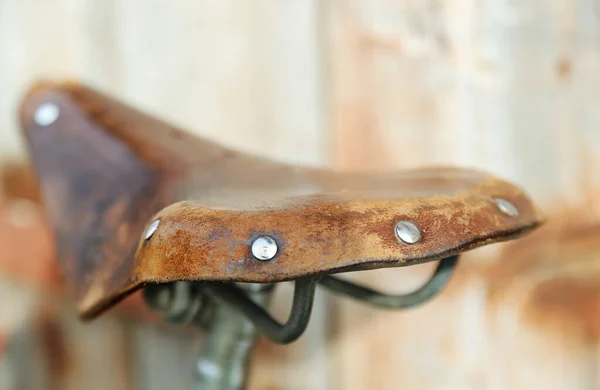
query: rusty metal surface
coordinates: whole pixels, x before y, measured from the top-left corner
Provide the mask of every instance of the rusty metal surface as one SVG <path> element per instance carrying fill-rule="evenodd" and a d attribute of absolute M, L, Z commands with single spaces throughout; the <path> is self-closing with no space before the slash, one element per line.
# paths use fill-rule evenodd
<path fill-rule="evenodd" d="M 342 173 L 295 167 L 228 150 L 208 141 L 194 137 L 87 88 L 74 84 L 45 84 L 33 88 L 22 105 L 21 120 L 41 185 L 42 195 L 56 234 L 62 266 L 75 290 L 81 316 L 92 317 L 146 283 L 179 280 L 231 280 L 247 282 L 274 282 L 309 275 L 366 269 L 409 265 L 446 257 L 484 244 L 510 239 L 526 232 L 540 224 L 542 217 L 530 200 L 519 188 L 481 172 L 454 168 L 430 168 L 393 173 L 367 174 Z M 250 246 L 254 238 L 265 233 L 277 241 L 280 250 L 271 261 L 258 261 L 251 255 Z M 411 245 L 401 243 L 395 236 L 395 224 L 401 220 L 413 221 L 422 232 L 422 240 Z M 50 125 L 40 126 L 33 120 L 36 107 L 50 101 L 60 108 L 59 118 Z M 506 198 L 519 209 L 519 216 L 508 216 L 497 208 L 494 198 Z M 156 218 L 161 218 L 160 226 L 150 240 L 143 240 L 145 228 Z"/>

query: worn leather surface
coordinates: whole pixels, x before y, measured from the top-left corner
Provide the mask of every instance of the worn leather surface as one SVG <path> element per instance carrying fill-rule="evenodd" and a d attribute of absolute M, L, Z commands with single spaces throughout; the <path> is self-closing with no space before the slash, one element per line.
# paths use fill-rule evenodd
<path fill-rule="evenodd" d="M 92 317 L 144 284 L 180 280 L 202 280 L 270 282 L 294 279 L 300 276 L 416 264 L 455 254 L 475 247 L 516 237 L 539 225 L 542 217 L 529 198 L 518 188 L 506 182 L 478 171 L 453 168 L 430 168 L 393 173 L 365 174 L 342 173 L 287 165 L 230 150 L 203 139 L 195 137 L 83 86 L 72 84 L 42 84 L 32 89 L 22 104 L 21 121 L 40 182 L 43 196 L 57 239 L 62 267 L 73 286 L 82 316 Z M 251 255 L 252 239 L 265 234 L 276 240 L 279 250 L 274 259 L 260 262 Z M 394 226 L 401 220 L 413 221 L 422 232 L 421 241 L 408 245 L 397 239 Z M 34 114 L 39 105 L 49 102 L 58 105 L 61 113 L 55 122 L 45 127 L 35 123 Z M 505 198 L 519 209 L 519 216 L 509 216 L 498 209 L 494 198 Z M 143 238 L 147 226 L 158 217 L 161 221 L 158 230 L 148 241 Z"/>

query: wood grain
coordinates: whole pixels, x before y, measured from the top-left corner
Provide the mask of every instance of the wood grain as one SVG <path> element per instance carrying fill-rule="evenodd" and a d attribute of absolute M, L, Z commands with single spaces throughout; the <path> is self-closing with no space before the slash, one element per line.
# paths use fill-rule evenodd
<path fill-rule="evenodd" d="M 327 34 L 332 78 L 332 127 L 335 139 L 333 160 L 339 168 L 403 168 L 435 161 L 481 167 L 504 176 L 526 188 L 548 210 L 551 219 L 572 220 L 571 229 L 598 221 L 598 134 L 599 58 L 598 43 L 600 21 L 595 1 L 583 1 L 576 5 L 558 1 L 517 3 L 473 1 L 450 3 L 431 1 L 356 1 L 332 1 L 328 11 Z M 344 302 L 338 307 L 335 358 L 340 389 L 426 388 L 431 389 L 524 389 L 533 387 L 593 389 L 598 385 L 592 372 L 596 369 L 595 338 L 584 330 L 595 327 L 598 295 L 593 288 L 595 269 L 594 251 L 584 254 L 567 245 L 558 250 L 558 236 L 546 235 L 544 240 L 523 240 L 519 248 L 506 253 L 501 246 L 475 251 L 463 259 L 446 293 L 430 304 L 413 311 L 390 316 Z M 526 259 L 538 248 L 543 254 L 531 260 L 547 273 L 555 274 L 553 282 L 533 282 L 524 268 L 501 278 L 515 263 L 516 253 Z M 559 262 L 581 258 L 581 273 L 590 276 L 590 282 L 567 275 Z M 391 274 L 362 275 L 356 277 L 391 289 L 395 288 Z M 508 293 L 499 311 L 486 294 L 492 284 L 500 297 Z M 405 269 L 404 276 L 416 284 L 429 270 Z M 554 333 L 536 337 L 534 329 L 554 323 Z M 506 285 L 511 278 L 525 278 L 511 288 Z M 542 266 L 548 257 L 556 257 L 557 263 Z M 531 317 L 545 318 L 529 325 Z"/>
<path fill-rule="evenodd" d="M 78 78 L 171 121 L 230 146 L 294 162 L 331 164 L 340 169 L 387 170 L 436 163 L 475 166 L 522 185 L 551 217 L 586 225 L 598 220 L 600 212 L 600 79 L 600 12 L 596 1 L 525 1 L 335 0 L 330 2 L 257 0 L 243 5 L 231 0 L 217 2 L 179 1 L 3 0 L 0 13 L 0 155 L 20 158 L 23 148 L 17 132 L 16 107 L 28 84 L 40 78 Z M 509 288 L 498 285 L 500 310 L 485 296 L 492 278 L 485 265 L 503 264 L 513 254 L 498 246 L 474 252 L 472 259 L 463 259 L 447 291 L 436 300 L 418 310 L 390 315 L 351 302 L 321 301 L 306 336 L 287 348 L 262 343 L 252 375 L 255 389 L 363 389 L 367 388 L 528 389 L 539 387 L 540 378 L 556 388 L 597 389 L 594 325 L 594 271 L 583 283 L 581 274 L 561 280 L 561 266 L 550 272 L 558 278 L 555 286 L 563 303 L 558 304 L 545 287 L 520 289 L 532 276 Z M 144 385 L 168 377 L 185 378 L 187 367 L 171 365 L 173 355 L 188 356 L 189 351 L 166 332 L 140 331 L 134 350 L 136 372 Z M 406 290 L 420 285 L 434 266 L 425 265 L 391 272 L 371 271 L 361 279 L 392 290 L 399 279 Z M 28 379 L 37 371 L 36 343 L 22 336 L 31 370 L 18 372 Z M 289 290 L 286 286 L 273 309 L 284 319 Z M 555 236 L 549 235 L 544 251 L 555 254 Z M 549 328 L 540 339 L 537 330 L 546 323 Z M 520 318 L 526 306 L 527 323 Z M 162 354 L 168 344 L 173 353 Z"/>
<path fill-rule="evenodd" d="M 312 0 L 303 2 L 262 0 L 242 5 L 237 1 L 203 2 L 180 0 L 174 2 L 65 0 L 46 2 L 35 0 L 6 0 L 0 7 L 0 156 L 15 159 L 22 157 L 24 148 L 17 131 L 16 110 L 26 89 L 38 79 L 76 79 L 89 83 L 182 126 L 232 147 L 292 162 L 301 162 L 316 165 L 328 159 L 328 139 L 324 118 L 323 70 L 321 63 L 320 30 L 313 25 L 319 17 L 319 2 Z M 268 366 L 255 365 L 253 375 L 268 388 L 284 387 L 291 377 L 299 388 L 326 388 L 324 364 L 316 364 L 314 358 L 318 353 L 324 363 L 328 358 L 321 352 L 329 312 L 325 296 L 320 296 L 304 343 L 291 346 L 289 360 L 278 362 L 278 376 L 271 375 Z M 191 387 L 192 374 L 186 366 L 168 364 L 176 354 L 188 356 L 185 348 L 174 341 L 168 354 L 156 354 L 153 359 L 142 359 L 147 349 L 164 348 L 171 336 L 159 337 L 145 331 L 144 340 L 132 345 L 132 356 L 140 365 L 134 363 L 132 377 L 141 377 L 136 383 L 147 384 L 162 378 L 181 378 L 185 388 Z M 298 363 L 305 359 L 322 374 L 317 378 Z M 29 351 L 35 356 L 35 343 L 28 343 Z M 106 388 L 113 388 L 110 377 L 105 377 Z M 112 364 L 119 360 L 108 358 L 102 364 Z M 73 329 L 83 326 L 72 321 Z M 69 347 L 78 350 L 76 342 Z"/>

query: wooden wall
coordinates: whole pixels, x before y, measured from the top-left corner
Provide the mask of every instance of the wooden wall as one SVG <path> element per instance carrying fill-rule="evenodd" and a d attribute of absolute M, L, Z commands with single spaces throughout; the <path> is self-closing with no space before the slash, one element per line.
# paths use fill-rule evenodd
<path fill-rule="evenodd" d="M 209 1 L 205 0 L 4 0 L 0 2 L 0 158 L 21 158 L 23 151 L 16 124 L 15 107 L 28 84 L 41 78 L 82 80 L 198 134 L 239 149 L 291 162 L 364 170 L 398 169 L 426 164 L 457 164 L 485 169 L 522 185 L 547 211 L 552 220 L 547 229 L 518 245 L 498 245 L 468 254 L 444 296 L 422 308 L 402 313 L 382 312 L 320 293 L 309 332 L 293 346 L 260 345 L 252 374 L 252 389 L 531 389 L 543 379 L 546 388 L 597 388 L 600 290 L 600 274 L 594 271 L 600 263 L 600 227 L 600 3 L 596 0 L 454 0 L 304 0 Z M 18 388 L 42 389 L 39 378 L 59 389 L 187 387 L 197 343 L 159 327 L 107 317 L 92 325 L 82 325 L 74 319 L 67 302 L 54 305 L 11 280 L 3 282 L 16 296 L 28 298 L 31 313 L 22 320 L 25 325 L 12 338 L 12 362 L 35 362 L 37 376 L 19 366 L 11 371 Z M 357 277 L 399 291 L 418 286 L 432 269 L 432 264 L 408 269 L 370 272 Z M 290 287 L 284 285 L 274 307 L 284 315 Z M 60 355 L 63 366 L 48 365 Z"/>

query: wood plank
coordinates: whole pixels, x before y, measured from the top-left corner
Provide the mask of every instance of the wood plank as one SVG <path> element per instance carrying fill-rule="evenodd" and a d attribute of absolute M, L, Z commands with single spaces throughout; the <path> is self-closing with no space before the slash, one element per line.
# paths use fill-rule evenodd
<path fill-rule="evenodd" d="M 573 3 L 528 1 L 516 3 L 468 0 L 444 3 L 433 1 L 340 0 L 331 2 L 327 18 L 331 83 L 334 164 L 341 169 L 386 169 L 413 167 L 424 164 L 459 164 L 485 169 L 520 184 L 554 215 L 564 208 L 580 207 L 589 210 L 588 220 L 600 220 L 598 209 L 598 131 L 598 95 L 600 91 L 600 55 L 597 49 L 600 25 L 595 2 L 584 0 Z M 546 383 L 559 387 L 596 367 L 591 353 L 580 339 L 571 345 L 558 339 L 543 344 L 528 336 L 529 330 L 517 331 L 523 322 L 513 323 L 515 334 L 502 333 L 502 323 L 488 322 L 490 308 L 484 291 L 493 276 L 482 271 L 490 264 L 511 260 L 500 245 L 471 253 L 463 261 L 448 291 L 434 302 L 414 311 L 389 315 L 345 302 L 339 303 L 335 347 L 337 388 L 350 389 L 425 388 L 429 389 L 526 388 L 537 382 L 525 371 L 536 371 L 539 379 L 541 366 L 556 375 Z M 391 289 L 417 282 L 427 270 L 413 268 L 358 276 L 358 279 Z M 527 369 L 516 361 L 514 352 L 493 349 L 512 340 L 528 343 Z M 595 384 L 593 377 L 576 381 L 583 387 Z M 572 356 L 577 363 L 561 366 L 566 361 L 558 356 Z M 526 310 L 508 303 L 508 310 Z M 498 375 L 488 373 L 498 363 Z"/>
<path fill-rule="evenodd" d="M 26 87 L 39 78 L 72 78 L 84 81 L 194 132 L 233 147 L 271 157 L 300 163 L 317 164 L 325 162 L 329 153 L 326 139 L 320 39 L 320 31 L 315 27 L 319 12 L 319 1 L 261 0 L 245 3 L 232 0 L 213 2 L 182 0 L 172 2 L 139 0 L 120 1 L 66 0 L 43 2 L 32 0 L 7 0 L 2 2 L 0 14 L 0 154 L 2 158 L 23 156 L 23 146 L 18 133 L 15 110 Z M 293 377 L 298 388 L 323 388 L 326 384 L 326 365 L 312 358 L 322 353 L 328 314 L 326 298 L 319 298 L 310 329 L 301 342 L 287 348 L 290 357 L 267 382 L 273 388 L 286 388 L 289 378 Z M 143 329 L 135 333 L 131 354 L 137 359 L 130 369 L 141 376 L 135 380 L 144 387 L 173 382 L 168 378 L 177 378 L 182 385 L 191 378 L 180 379 L 181 366 L 174 368 L 172 355 L 190 356 L 187 346 L 175 341 L 168 354 L 156 353 L 172 342 L 168 336 L 161 337 L 151 330 Z M 106 346 L 97 353 L 115 353 L 111 346 L 121 338 L 123 329 L 115 329 L 110 321 L 106 330 L 100 325 L 72 325 L 73 341 L 68 347 L 71 353 L 89 351 L 86 340 L 98 340 Z M 80 361 L 82 373 L 92 371 L 97 354 Z M 270 368 L 256 364 L 253 375 L 258 378 Z M 117 368 L 107 363 L 105 375 Z M 137 339 L 148 339 L 147 346 Z M 318 377 L 307 373 L 318 371 Z"/>

